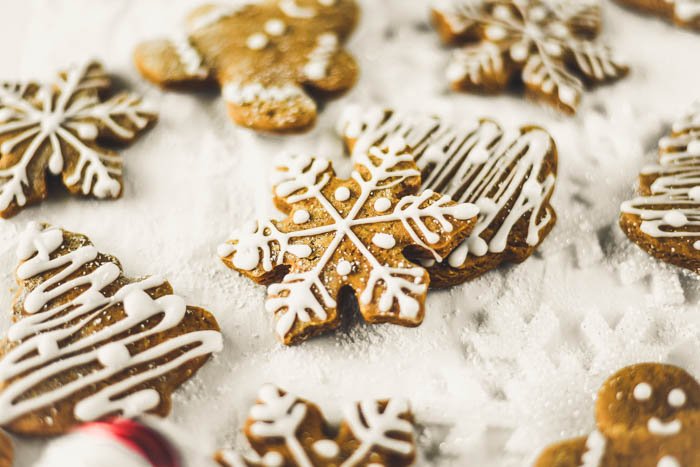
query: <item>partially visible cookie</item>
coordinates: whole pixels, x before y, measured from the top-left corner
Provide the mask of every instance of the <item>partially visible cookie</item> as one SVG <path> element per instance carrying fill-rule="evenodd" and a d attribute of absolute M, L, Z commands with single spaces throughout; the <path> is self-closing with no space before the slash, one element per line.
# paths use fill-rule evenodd
<path fill-rule="evenodd" d="M 13 461 L 13 446 L 11 441 L 9 438 L 4 432 L 0 431 L 0 467 L 12 467 Z"/>
<path fill-rule="evenodd" d="M 638 9 L 644 12 L 652 14 L 672 20 L 676 24 L 682 27 L 691 28 L 696 30 L 700 30 L 700 2 L 697 0 L 617 0 L 621 4 Z"/>
<path fill-rule="evenodd" d="M 97 420 L 116 415 L 130 417 L 146 413 L 164 416 L 170 412 L 172 392 L 195 373 L 223 345 L 217 322 L 211 314 L 200 308 L 187 306 L 181 297 L 174 295 L 170 283 L 157 276 L 134 279 L 125 277 L 116 258 L 100 253 L 85 236 L 30 222 L 20 239 L 17 253 L 20 263 L 16 271 L 19 288 L 14 304 L 13 324 L 0 344 L 0 425 L 13 433 L 36 436 L 63 434 L 81 422 Z"/>
<path fill-rule="evenodd" d="M 556 444 L 546 449 L 536 462 L 535 467 L 571 467 L 588 466 L 611 467 L 672 467 L 700 465 L 700 386 L 696 380 L 681 368 L 665 364 L 645 363 L 624 368 L 609 378 L 600 389 L 596 403 L 597 430 L 588 436 Z"/>
<path fill-rule="evenodd" d="M 354 84 L 358 71 L 355 60 L 341 47 L 357 23 L 358 9 L 354 0 L 238 0 L 229 5 L 205 5 L 193 11 L 187 19 L 187 31 L 175 38 L 154 40 L 139 44 L 134 53 L 136 66 L 146 79 L 165 87 L 190 87 L 218 82 L 232 119 L 239 124 L 253 129 L 277 132 L 304 130 L 314 123 L 318 108 L 308 92 L 335 93 L 347 90 Z"/>
<path fill-rule="evenodd" d="M 476 277 L 506 262 L 522 262 L 531 255 L 546 237 L 556 222 L 556 213 L 549 202 L 555 187 L 557 167 L 557 151 L 553 140 L 543 129 L 532 126 L 506 131 L 494 121 L 482 120 L 454 126 L 435 118 L 422 115 L 406 115 L 390 110 L 349 108 L 339 122 L 339 130 L 353 154 L 364 154 L 368 147 L 381 144 L 390 138 L 399 136 L 405 139 L 422 174 L 422 189 L 450 195 L 454 201 L 475 204 L 480 210 L 476 225 L 468 237 L 442 263 L 429 259 L 421 262 L 430 272 L 432 286 L 438 287 L 458 284 Z"/>
<path fill-rule="evenodd" d="M 599 5 L 591 5 L 589 0 L 574 8 L 569 0 L 435 0 L 433 4 L 433 20 L 444 42 L 448 44 L 460 44 L 460 48 L 452 54 L 446 73 L 452 89 L 474 92 L 489 93 L 501 92 L 516 81 L 521 81 L 529 94 L 554 106 L 567 113 L 575 113 L 586 84 L 598 84 L 616 80 L 627 74 L 628 68 L 615 59 L 610 49 L 595 38 L 599 31 Z"/>
<path fill-rule="evenodd" d="M 215 457 L 222 467 L 253 467 L 274 466 L 323 467 L 384 466 L 401 467 L 413 464 L 416 453 L 413 422 L 413 416 L 406 401 L 394 399 L 377 401 L 364 401 L 348 405 L 343 409 L 344 419 L 339 428 L 329 426 L 318 407 L 312 403 L 288 393 L 272 385 L 261 387 L 256 405 L 252 408 L 244 428 L 244 432 L 256 454 L 244 457 L 231 450 L 224 450 L 217 453 Z"/>
<path fill-rule="evenodd" d="M 28 205 L 40 202 L 47 196 L 46 175 L 61 176 L 63 184 L 72 194 L 89 195 L 99 198 L 118 198 L 122 191 L 122 160 L 118 153 L 104 147 L 105 143 L 129 143 L 156 121 L 156 114 L 135 95 L 122 93 L 106 98 L 112 82 L 98 62 L 89 62 L 60 73 L 53 83 L 0 83 L 0 217 L 11 217 Z"/>
<path fill-rule="evenodd" d="M 698 176 L 700 169 L 700 100 L 691 108 L 689 112 L 673 124 L 670 134 L 659 141 L 659 163 L 642 168 L 639 178 L 639 197 L 621 203 L 620 226 L 627 236 L 635 243 L 651 255 L 666 262 L 700 273 L 700 180 Z"/>
<path fill-rule="evenodd" d="M 277 337 L 285 344 L 292 344 L 339 327 L 343 310 L 354 310 L 354 302 L 367 323 L 392 323 L 415 328 L 423 321 L 425 303 L 430 277 L 425 269 L 410 262 L 407 257 L 441 260 L 466 237 L 476 221 L 477 207 L 469 203 L 454 203 L 450 198 L 428 190 L 420 192 L 420 174 L 403 140 L 396 137 L 383 146 L 370 147 L 366 153 L 356 156 L 350 180 L 338 178 L 328 160 L 301 156 L 289 158 L 277 171 L 278 180 L 273 189 L 275 204 L 287 216 L 283 221 L 263 220 L 252 223 L 234 233 L 233 238 L 219 247 L 219 254 L 226 265 L 258 283 L 269 284 L 265 309 L 275 316 Z"/>

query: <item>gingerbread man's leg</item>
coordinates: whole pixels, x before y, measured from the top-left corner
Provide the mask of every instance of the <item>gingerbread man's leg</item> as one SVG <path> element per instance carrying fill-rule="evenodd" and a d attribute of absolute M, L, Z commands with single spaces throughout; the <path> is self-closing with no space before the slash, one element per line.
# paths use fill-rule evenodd
<path fill-rule="evenodd" d="M 150 81 L 161 87 L 180 88 L 187 88 L 207 86 L 216 84 L 212 77 L 212 72 L 192 45 L 186 35 L 171 39 L 160 39 L 144 42 L 138 45 L 134 52 L 134 61 L 137 68 L 142 75 Z"/>
<path fill-rule="evenodd" d="M 535 462 L 533 467 L 577 467 L 582 465 L 583 456 L 588 449 L 586 445 L 587 437 L 581 437 L 565 441 L 552 445 L 545 449 Z"/>
<path fill-rule="evenodd" d="M 300 81 L 305 85 L 316 90 L 327 93 L 337 93 L 345 91 L 352 87 L 356 81 L 358 73 L 358 67 L 354 59 L 350 54 L 343 50 L 334 51 L 331 56 L 323 57 L 323 47 L 331 48 L 338 46 L 336 36 L 328 34 L 319 37 L 316 49 L 310 55 L 309 61 L 301 67 L 301 76 Z"/>

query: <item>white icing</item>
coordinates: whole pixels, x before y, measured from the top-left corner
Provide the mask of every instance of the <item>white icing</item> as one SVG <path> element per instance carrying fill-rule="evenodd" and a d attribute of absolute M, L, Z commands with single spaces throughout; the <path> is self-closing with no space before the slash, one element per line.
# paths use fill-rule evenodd
<path fill-rule="evenodd" d="M 379 197 L 375 202 L 373 206 L 376 211 L 380 213 L 388 211 L 391 207 L 391 202 L 388 198 L 384 197 Z"/>
<path fill-rule="evenodd" d="M 368 154 L 356 157 L 356 163 L 364 167 L 369 175 L 367 180 L 356 170 L 351 174 L 358 190 L 353 200 L 347 187 L 341 187 L 334 192 L 335 199 L 351 201 L 351 205 L 342 215 L 325 196 L 323 190 L 331 179 L 328 160 L 301 156 L 291 158 L 279 172 L 274 194 L 291 204 L 306 200 L 315 200 L 333 221 L 326 225 L 282 233 L 273 221 L 257 222 L 234 235 L 233 248 L 222 248 L 237 268 L 248 271 L 258 267 L 270 272 L 274 265 L 281 265 L 294 239 L 332 234 L 333 238 L 317 256 L 309 270 L 289 272 L 281 283 L 269 285 L 266 309 L 275 314 L 277 321 L 276 332 L 282 337 L 288 334 L 296 321 L 310 322 L 312 315 L 321 323 L 328 318 L 327 310 L 335 307 L 334 291 L 329 291 L 324 276 L 325 267 L 337 269 L 329 262 L 344 239 L 352 243 L 369 272 L 364 289 L 358 292 L 361 307 L 378 297 L 378 310 L 387 314 L 398 302 L 398 317 L 409 320 L 416 320 L 420 310 L 422 298 L 427 289 L 422 279 L 426 272 L 419 267 L 382 264 L 353 231 L 353 227 L 376 224 L 396 226 L 406 232 L 414 245 L 421 247 L 438 259 L 442 259 L 430 245 L 437 243 L 441 237 L 440 233 L 430 230 L 425 222 L 428 217 L 437 222 L 444 233 L 452 231 L 453 227 L 447 216 L 464 221 L 478 214 L 476 206 L 465 203 L 450 206 L 448 196 L 439 197 L 429 189 L 416 196 L 404 196 L 391 212 L 367 217 L 363 208 L 373 194 L 380 190 L 389 189 L 420 173 L 413 168 L 397 168 L 405 162 L 413 160 L 412 156 L 403 150 L 405 143 L 394 142 L 385 152 L 376 147 L 371 147 Z M 385 238 L 385 234 L 377 234 L 373 240 L 383 248 L 404 248 L 393 237 Z M 400 153 L 391 149 L 402 148 Z"/>
<path fill-rule="evenodd" d="M 350 190 L 346 187 L 345 186 L 341 186 L 336 189 L 334 193 L 334 198 L 338 201 L 344 202 L 350 199 L 351 194 Z"/>
<path fill-rule="evenodd" d="M 662 422 L 659 418 L 655 417 L 651 417 L 648 421 L 647 426 L 649 432 L 654 435 L 661 436 L 672 436 L 676 435 L 681 432 L 682 425 L 681 421 L 677 419 L 672 420 L 668 422 Z"/>
<path fill-rule="evenodd" d="M 13 324 L 8 333 L 9 340 L 17 344 L 0 359 L 0 380 L 6 381 L 0 396 L 0 424 L 5 424 L 25 414 L 54 404 L 106 380 L 123 370 L 162 358 L 174 351 L 182 352 L 159 365 L 135 373 L 86 396 L 75 405 L 75 417 L 81 420 L 94 420 L 110 413 L 120 412 L 127 417 L 133 417 L 155 408 L 160 402 L 160 395 L 152 389 L 142 389 L 127 396 L 123 394 L 144 383 L 163 376 L 195 358 L 219 351 L 223 344 L 218 331 L 198 331 L 181 334 L 133 355 L 128 350 L 129 345 L 176 327 L 186 314 L 186 306 L 181 297 L 169 295 L 153 300 L 145 291 L 161 285 L 165 281 L 155 276 L 125 285 L 108 297 L 101 292 L 119 278 L 119 269 L 114 263 L 104 263 L 89 274 L 72 276 L 84 266 L 97 258 L 98 252 L 93 246 L 83 246 L 52 258 L 48 256 L 60 247 L 56 240 L 59 229 L 45 229 L 31 222 L 21 238 L 19 254 L 24 261 L 17 269 L 18 279 L 27 280 L 45 272 L 59 270 L 53 276 L 38 283 L 24 298 L 23 306 L 27 316 Z M 99 318 L 105 310 L 123 302 L 125 318 L 63 346 L 59 343 Z M 101 367 L 82 374 L 80 378 L 31 397 L 26 396 L 35 385 L 72 369 L 96 361 Z M 62 305 L 52 305 L 67 293 L 86 286 L 83 291 Z M 142 322 L 162 314 L 162 319 L 150 329 L 139 327 Z M 128 331 L 128 335 L 104 345 L 98 344 Z M 74 324 L 62 328 L 68 321 Z"/>
<path fill-rule="evenodd" d="M 384 249 L 392 249 L 396 245 L 396 241 L 394 237 L 390 234 L 382 233 L 375 233 L 372 239 L 372 243 L 377 246 Z"/>
<path fill-rule="evenodd" d="M 340 464 L 340 467 L 358 467 L 365 457 L 375 449 L 408 457 L 414 450 L 411 442 L 395 439 L 390 434 L 400 433 L 404 435 L 413 436 L 413 428 L 411 423 L 401 417 L 409 411 L 408 405 L 405 401 L 391 399 L 382 413 L 379 409 L 379 404 L 374 401 L 364 401 L 346 406 L 343 411 L 347 423 L 354 437 L 359 441 L 359 445 L 349 458 Z M 280 390 L 273 385 L 266 385 L 258 392 L 258 403 L 249 411 L 253 422 L 250 428 L 252 434 L 257 437 L 282 439 L 286 448 L 290 455 L 294 464 L 300 467 L 313 467 L 313 463 L 304 449 L 298 437 L 299 428 L 307 413 L 307 405 L 292 394 L 280 395 Z M 339 447 L 335 441 L 330 439 L 322 439 L 314 442 L 311 448 L 320 456 L 326 459 L 333 459 L 339 455 Z"/>
<path fill-rule="evenodd" d="M 303 90 L 299 87 L 292 84 L 288 84 L 280 87 L 276 86 L 266 87 L 259 83 L 240 84 L 235 82 L 227 83 L 223 88 L 223 95 L 226 100 L 235 104 L 240 105 L 252 104 L 258 101 L 280 102 L 289 101 L 305 96 Z"/>
<path fill-rule="evenodd" d="M 265 22 L 264 29 L 267 34 L 274 36 L 279 36 L 283 34 L 286 30 L 286 25 L 283 20 L 277 19 L 272 19 Z"/>
<path fill-rule="evenodd" d="M 254 50 L 260 50 L 266 47 L 269 41 L 266 35 L 262 33 L 255 33 L 251 35 L 246 39 L 246 45 L 249 49 Z"/>
<path fill-rule="evenodd" d="M 700 1 L 696 0 L 675 0 L 675 6 L 674 13 L 677 18 L 684 22 L 692 22 L 700 19 Z"/>
<path fill-rule="evenodd" d="M 633 394 L 634 398 L 638 401 L 644 401 L 649 399 L 652 395 L 652 389 L 651 385 L 645 382 L 640 382 L 642 383 L 637 384 L 633 390 Z"/>
<path fill-rule="evenodd" d="M 393 135 L 403 136 L 411 149 L 417 164 L 424 174 L 421 187 L 453 196 L 457 202 L 468 202 L 479 206 L 481 212 L 471 236 L 449 256 L 449 263 L 453 268 L 463 265 L 469 255 L 483 256 L 488 253 L 498 253 L 505 250 L 511 230 L 522 218 L 528 218 L 527 243 L 536 246 L 541 240 L 540 233 L 551 220 L 551 213 L 544 209 L 546 199 L 553 193 L 555 178 L 551 173 L 542 181 L 537 181 L 544 170 L 545 158 L 552 149 L 552 140 L 546 132 L 537 129 L 504 132 L 498 125 L 489 121 L 474 122 L 456 129 L 432 117 L 412 117 L 376 108 L 363 111 L 352 108 L 341 118 L 339 129 L 344 136 L 355 140 L 353 156 L 366 152 L 368 147 L 379 144 Z M 513 198 L 514 204 L 503 220 L 496 224 L 499 214 Z M 488 230 L 496 231 L 488 241 L 483 237 Z"/>
<path fill-rule="evenodd" d="M 185 34 L 181 34 L 172 38 L 171 41 L 181 63 L 184 67 L 187 74 L 193 77 L 204 78 L 208 75 L 208 71 L 203 64 L 203 58 L 193 45 L 189 37 Z"/>
<path fill-rule="evenodd" d="M 673 388 L 669 393 L 667 398 L 669 405 L 675 408 L 679 408 L 686 404 L 686 395 L 684 391 L 680 388 Z"/>
<path fill-rule="evenodd" d="M 604 436 L 599 431 L 593 430 L 586 440 L 586 450 L 583 454 L 581 459 L 582 461 L 580 467 L 599 467 L 604 456 L 607 442 Z"/>
<path fill-rule="evenodd" d="M 280 9 L 286 16 L 294 18 L 299 18 L 306 19 L 313 18 L 316 14 L 316 10 L 310 7 L 302 7 L 297 4 L 296 0 L 279 0 L 278 5 Z"/>
<path fill-rule="evenodd" d="M 657 238 L 691 238 L 700 236 L 700 232 L 697 228 L 700 224 L 700 202 L 698 198 L 698 185 L 700 185 L 700 147 L 696 147 L 692 144 L 700 142 L 700 105 L 696 104 L 687 114 L 674 123 L 672 135 L 661 139 L 659 145 L 661 152 L 659 164 L 644 167 L 641 172 L 645 176 L 653 177 L 654 182 L 650 185 L 650 196 L 640 196 L 622 203 L 621 212 L 639 216 L 641 220 L 640 230 L 647 235 Z M 696 240 L 693 245 L 698 249 Z"/>
<path fill-rule="evenodd" d="M 660 459 L 657 465 L 657 467 L 681 467 L 681 465 L 675 457 L 668 455 L 666 455 Z"/>
<path fill-rule="evenodd" d="M 304 209 L 300 209 L 295 211 L 292 218 L 294 223 L 297 224 L 303 224 L 309 221 L 310 217 L 310 213 L 306 210 Z M 221 256 L 228 256 L 226 255 L 231 253 L 225 253 Z"/>
<path fill-rule="evenodd" d="M 304 66 L 303 70 L 306 77 L 312 80 L 319 80 L 327 77 L 331 60 L 337 51 L 339 42 L 337 36 L 333 33 L 324 33 L 318 37 L 316 46 L 309 54 L 307 63 Z"/>
<path fill-rule="evenodd" d="M 55 83 L 42 84 L 34 100 L 28 95 L 30 83 L 14 84 L 0 84 L 0 109 L 11 109 L 11 119 L 0 124 L 0 138 L 13 134 L 0 145 L 0 157 L 22 148 L 19 160 L 13 165 L 0 169 L 0 210 L 6 210 L 13 202 L 22 207 L 27 203 L 25 191 L 29 187 L 28 168 L 41 153 L 49 152 L 48 169 L 54 175 L 62 174 L 66 185 L 79 187 L 79 191 L 85 195 L 93 195 L 99 198 L 112 198 L 121 194 L 121 159 L 113 153 L 102 149 L 91 143 L 97 135 L 96 123 L 125 140 L 134 139 L 136 132 L 118 122 L 125 120 L 138 129 L 145 128 L 154 114 L 135 95 L 123 94 L 101 102 L 96 92 L 84 93 L 109 85 L 109 80 L 100 70 L 89 70 L 90 63 L 86 63 L 78 67 L 74 67 Z M 65 147 L 70 147 L 77 155 L 77 161 L 69 168 L 63 153 Z M 83 94 L 76 99 L 77 92 Z"/>
<path fill-rule="evenodd" d="M 342 276 L 346 276 L 350 274 L 352 271 L 352 265 L 349 261 L 345 260 L 342 260 L 338 262 L 336 269 L 337 273 Z"/>

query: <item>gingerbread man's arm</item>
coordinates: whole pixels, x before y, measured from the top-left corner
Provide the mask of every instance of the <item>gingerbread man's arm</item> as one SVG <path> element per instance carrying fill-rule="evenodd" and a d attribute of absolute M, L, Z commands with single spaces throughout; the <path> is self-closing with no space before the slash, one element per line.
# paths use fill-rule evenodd
<path fill-rule="evenodd" d="M 578 467 L 582 465 L 583 456 L 587 450 L 586 443 L 587 437 L 579 437 L 552 445 L 545 449 L 536 461 L 533 467 Z"/>

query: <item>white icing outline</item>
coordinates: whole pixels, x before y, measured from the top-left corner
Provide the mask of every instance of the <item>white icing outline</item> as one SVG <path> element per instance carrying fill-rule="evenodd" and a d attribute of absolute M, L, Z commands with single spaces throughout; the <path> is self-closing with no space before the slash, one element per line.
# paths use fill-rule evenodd
<path fill-rule="evenodd" d="M 121 275 L 120 267 L 108 261 L 90 273 L 69 278 L 98 257 L 95 246 L 87 245 L 54 257 L 50 257 L 63 243 L 62 230 L 55 228 L 46 229 L 35 223 L 30 223 L 23 234 L 18 251 L 20 259 L 24 261 L 16 270 L 19 280 L 27 280 L 45 272 L 59 270 L 46 280 L 39 282 L 24 298 L 23 307 L 27 315 L 10 327 L 8 339 L 17 344 L 0 359 L 0 379 L 5 385 L 0 393 L 0 424 L 6 424 L 28 413 L 49 406 L 72 396 L 77 392 L 99 383 L 126 369 L 161 358 L 174 351 L 197 344 L 172 360 L 127 377 L 84 398 L 75 405 L 74 414 L 77 419 L 85 421 L 94 420 L 119 411 L 124 417 L 133 417 L 154 409 L 162 400 L 154 389 L 144 389 L 126 396 L 116 397 L 147 381 L 163 376 L 190 360 L 222 350 L 222 335 L 212 330 L 190 332 L 174 337 L 134 355 L 124 354 L 117 346 L 126 346 L 177 326 L 185 316 L 187 308 L 183 299 L 175 295 L 167 295 L 154 300 L 145 292 L 165 283 L 161 277 L 151 277 L 125 285 L 110 296 L 103 295 L 102 290 L 115 282 Z M 105 355 L 105 348 L 108 355 L 114 356 L 115 351 L 121 354 L 120 358 L 110 359 L 114 365 L 95 370 L 52 390 L 30 398 L 24 397 L 35 385 L 79 366 L 97 362 Z M 107 308 L 120 304 L 124 306 L 125 318 L 67 345 L 61 346 L 59 342 L 76 333 L 101 315 Z M 85 285 L 90 286 L 63 305 L 51 305 L 65 294 Z M 139 324 L 162 313 L 162 319 L 150 329 L 142 330 Z M 89 349 L 129 330 L 128 335 L 105 346 Z M 64 324 L 74 321 L 69 327 Z"/>
<path fill-rule="evenodd" d="M 18 84 L 0 83 L 0 136 L 20 132 L 0 144 L 0 156 L 9 154 L 19 146 L 27 143 L 17 163 L 0 171 L 0 210 L 6 210 L 14 200 L 19 206 L 24 206 L 27 200 L 24 190 L 29 184 L 27 168 L 48 144 L 51 152 L 47 168 L 54 175 L 60 175 L 67 165 L 61 146 L 68 146 L 77 152 L 77 162 L 71 173 L 64 174 L 66 186 L 80 185 L 80 192 L 85 195 L 93 195 L 99 198 L 114 198 L 121 193 L 122 185 L 118 178 L 122 173 L 120 156 L 96 146 L 94 142 L 98 135 L 98 125 L 106 128 L 121 139 L 130 140 L 136 136 L 136 132 L 118 123 L 118 119 L 126 119 L 139 130 L 145 128 L 155 113 L 134 94 L 120 94 L 102 102 L 97 94 L 97 90 L 109 86 L 109 81 L 100 68 L 89 69 L 100 66 L 92 62 L 87 62 L 68 71 L 54 83 L 41 84 L 36 94 L 30 94 L 32 83 L 27 82 Z"/>

